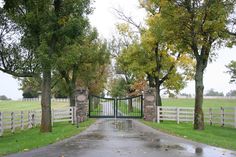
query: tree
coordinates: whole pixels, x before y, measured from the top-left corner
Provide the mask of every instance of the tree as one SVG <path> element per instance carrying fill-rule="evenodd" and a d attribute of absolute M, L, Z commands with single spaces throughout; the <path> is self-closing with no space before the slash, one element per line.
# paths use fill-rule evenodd
<path fill-rule="evenodd" d="M 117 97 L 121 98 L 119 97 L 124 97 L 126 96 L 127 86 L 126 81 L 122 78 L 118 78 L 111 81 L 113 82 L 109 83 L 111 84 L 110 95 L 113 97 Z"/>
<path fill-rule="evenodd" d="M 210 91 L 206 91 L 208 92 L 204 95 L 207 96 L 224 96 L 223 92 L 218 92 L 213 89 L 208 90 Z"/>
<path fill-rule="evenodd" d="M 177 52 L 174 44 L 168 45 L 163 32 L 164 28 L 161 20 L 157 13 L 150 13 L 146 24 L 148 28 L 144 28 L 140 29 L 140 35 L 141 39 L 138 39 L 139 35 L 136 36 L 136 40 L 133 39 L 132 43 L 128 47 L 124 47 L 122 51 L 117 60 L 120 69 L 125 72 L 130 74 L 134 78 L 139 80 L 147 79 L 150 87 L 156 87 L 156 106 L 162 106 L 161 96 L 160 96 L 162 88 L 166 89 L 169 94 L 173 92 L 178 93 L 185 85 L 184 81 L 192 77 L 185 77 L 186 75 L 181 74 L 187 74 L 187 68 L 189 72 L 193 69 L 189 66 L 193 63 L 191 58 L 187 55 L 182 52 Z M 122 31 L 126 31 L 126 34 L 132 34 L 132 30 L 131 32 L 130 29 L 125 29 Z M 181 68 L 184 73 L 178 71 L 177 68 Z"/>
<path fill-rule="evenodd" d="M 34 76 L 36 77 L 26 77 L 18 79 L 20 82 L 20 90 L 24 91 L 23 92 L 23 97 L 26 98 L 38 97 L 41 90 L 42 83 L 42 79 L 39 75 L 38 77 Z M 55 98 L 67 98 L 68 96 L 68 89 L 67 89 L 65 81 L 54 71 L 52 74 L 52 86 L 51 84 L 52 96 L 53 94 Z"/>
<path fill-rule="evenodd" d="M 11 100 L 11 99 L 4 95 L 0 95 L 0 100 Z"/>
<path fill-rule="evenodd" d="M 234 1 L 210 1 L 206 0 L 202 1 L 193 0 L 191 1 L 187 0 L 173 1 L 162 0 L 160 1 L 155 1 L 153 4 L 159 6 L 160 16 L 161 16 L 165 26 L 165 31 L 172 43 L 178 44 L 178 48 L 187 52 L 193 56 L 196 61 L 195 78 L 195 106 L 194 125 L 194 129 L 200 130 L 204 130 L 204 117 L 202 109 L 203 99 L 203 93 L 204 89 L 203 78 L 204 72 L 210 59 L 213 54 L 212 49 L 216 43 L 227 37 L 226 30 L 227 21 L 230 14 L 233 10 L 234 6 Z"/>
<path fill-rule="evenodd" d="M 227 70 L 228 68 L 227 74 L 228 72 L 231 76 L 230 83 L 236 83 L 236 61 L 232 61 L 227 65 L 226 66 Z"/>
<path fill-rule="evenodd" d="M 5 0 L 4 8 L 7 12 L 7 16 L 18 26 L 22 32 L 22 37 L 20 41 L 22 47 L 28 51 L 32 52 L 33 56 L 39 61 L 40 69 L 40 73 L 42 73 L 42 97 L 41 104 L 42 110 L 41 129 L 40 127 L 41 132 L 52 132 L 51 117 L 51 72 L 55 65 L 57 58 L 61 51 L 67 46 L 73 44 L 75 38 L 78 38 L 85 27 L 87 25 L 88 21 L 86 16 L 91 12 L 90 4 L 90 0 L 73 1 L 75 0 L 63 0 L 43 1 L 37 2 L 33 0 L 25 1 L 17 1 Z M 18 50 L 16 54 L 21 54 Z"/>
<path fill-rule="evenodd" d="M 236 90 L 233 90 L 229 91 L 226 95 L 226 96 L 231 97 L 231 96 L 235 97 L 236 95 Z"/>
<path fill-rule="evenodd" d="M 66 53 L 58 59 L 57 69 L 59 73 L 64 80 L 68 88 L 68 95 L 70 99 L 70 106 L 75 106 L 74 92 L 75 92 L 77 86 L 90 88 L 90 93 L 95 92 L 92 94 L 99 94 L 103 88 L 103 85 L 106 80 L 106 66 L 110 61 L 109 56 L 109 52 L 107 48 L 106 42 L 101 42 L 103 41 L 98 40 L 96 30 L 90 30 L 89 26 L 84 33 L 83 38 L 73 45 L 69 46 L 64 50 Z"/>

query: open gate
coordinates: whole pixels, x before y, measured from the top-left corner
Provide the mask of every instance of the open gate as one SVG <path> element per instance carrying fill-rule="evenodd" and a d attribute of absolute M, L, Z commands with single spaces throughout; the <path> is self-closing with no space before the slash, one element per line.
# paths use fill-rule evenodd
<path fill-rule="evenodd" d="M 89 117 L 94 118 L 142 118 L 143 116 L 143 96 L 141 95 L 139 96 L 124 98 L 107 98 L 96 96 L 90 96 L 89 99 Z"/>

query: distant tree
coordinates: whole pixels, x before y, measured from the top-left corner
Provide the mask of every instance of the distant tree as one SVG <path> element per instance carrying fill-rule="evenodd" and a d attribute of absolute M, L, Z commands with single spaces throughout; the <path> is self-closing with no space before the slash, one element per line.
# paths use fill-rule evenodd
<path fill-rule="evenodd" d="M 206 96 L 224 96 L 223 92 L 218 92 L 213 89 L 210 89 L 210 91 L 209 89 L 205 95 Z"/>
<path fill-rule="evenodd" d="M 190 94 L 184 93 L 180 93 L 180 96 L 183 96 L 191 98 L 193 96 Z"/>
<path fill-rule="evenodd" d="M 111 86 L 110 95 L 113 97 L 123 97 L 127 94 L 126 93 L 128 87 L 125 79 L 123 78 L 117 78 L 111 81 Z"/>
<path fill-rule="evenodd" d="M 0 95 L 0 100 L 10 100 L 10 98 L 8 98 L 8 97 L 4 95 Z"/>
<path fill-rule="evenodd" d="M 24 88 L 23 95 L 22 93 L 23 98 L 37 98 L 39 95 L 38 91 L 33 89 L 34 88 L 28 87 L 25 89 Z"/>
<path fill-rule="evenodd" d="M 227 65 L 226 66 L 227 70 L 228 68 L 227 74 L 228 72 L 231 76 L 230 83 L 236 83 L 236 61 L 232 61 Z"/>
<path fill-rule="evenodd" d="M 229 97 L 232 96 L 236 96 L 236 90 L 232 90 L 230 91 L 225 95 Z"/>

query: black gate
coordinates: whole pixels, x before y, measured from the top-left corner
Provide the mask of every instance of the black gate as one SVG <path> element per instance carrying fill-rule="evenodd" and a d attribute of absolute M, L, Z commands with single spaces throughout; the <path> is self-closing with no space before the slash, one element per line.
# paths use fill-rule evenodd
<path fill-rule="evenodd" d="M 138 96 L 125 98 L 106 98 L 95 96 L 90 96 L 89 99 L 89 117 L 94 118 L 142 118 L 143 116 L 143 99 L 142 95 Z"/>

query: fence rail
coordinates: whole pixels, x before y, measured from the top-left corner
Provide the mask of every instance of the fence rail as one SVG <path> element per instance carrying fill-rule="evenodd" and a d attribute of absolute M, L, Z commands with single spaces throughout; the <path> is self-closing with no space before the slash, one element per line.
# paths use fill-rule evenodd
<path fill-rule="evenodd" d="M 219 108 L 205 108 L 203 109 L 204 115 L 204 119 L 205 123 L 209 123 L 211 125 L 215 124 L 219 124 L 222 126 L 228 125 L 236 128 L 236 107 L 223 107 Z M 176 121 L 177 123 L 184 122 L 194 122 L 194 108 L 190 107 L 157 107 L 157 122 L 160 123 L 160 121 L 166 120 L 171 121 Z"/>
<path fill-rule="evenodd" d="M 51 100 L 55 102 L 69 102 L 69 99 L 67 98 L 52 98 Z M 32 102 L 37 101 L 41 101 L 41 98 L 24 98 L 20 100 L 23 101 Z"/>
<path fill-rule="evenodd" d="M 15 132 L 16 129 L 20 129 L 23 130 L 27 128 L 31 128 L 36 126 L 40 124 L 41 122 L 41 110 L 36 110 L 32 111 L 24 111 L 4 112 L 0 112 L 0 136 L 2 136 L 5 130 L 11 130 L 11 132 Z M 65 121 L 73 123 L 75 123 L 76 119 L 76 108 L 74 107 L 67 107 L 69 108 L 57 109 L 52 109 L 52 126 L 54 122 L 61 122 Z"/>

